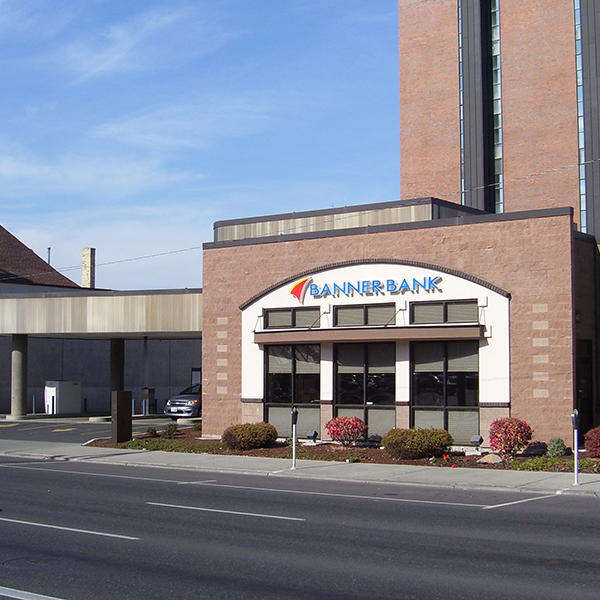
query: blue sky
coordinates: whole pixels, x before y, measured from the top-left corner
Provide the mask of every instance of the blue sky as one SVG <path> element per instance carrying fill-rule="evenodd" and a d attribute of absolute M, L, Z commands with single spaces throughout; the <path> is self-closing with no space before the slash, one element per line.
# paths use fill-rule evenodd
<path fill-rule="evenodd" d="M 197 287 L 202 285 L 201 244 L 211 240 L 214 220 L 394 200 L 399 198 L 399 146 L 396 0 L 99 0 L 0 0 L 0 63 L 3 75 L 0 108 L 0 223 L 45 259 L 49 246 L 53 265 L 79 284 L 81 249 L 89 245 L 97 249 L 97 286 L 116 289 Z"/>

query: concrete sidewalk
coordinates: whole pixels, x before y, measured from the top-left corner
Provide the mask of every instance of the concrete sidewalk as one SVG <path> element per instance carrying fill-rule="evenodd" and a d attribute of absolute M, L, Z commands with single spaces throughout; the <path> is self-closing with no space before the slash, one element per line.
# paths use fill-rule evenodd
<path fill-rule="evenodd" d="M 321 461 L 298 461 L 296 470 L 291 470 L 291 461 L 286 459 L 178 453 L 100 448 L 67 443 L 35 442 L 12 440 L 0 440 L 0 455 L 7 457 L 62 461 L 91 462 L 104 464 L 183 469 L 207 472 L 220 472 L 296 478 L 430 486 L 469 489 L 502 490 L 546 494 L 574 494 L 600 497 L 600 474 L 579 474 L 580 486 L 573 486 L 574 477 L 572 473 L 527 472 L 486 469 L 452 468 L 429 466 L 388 465 Z"/>

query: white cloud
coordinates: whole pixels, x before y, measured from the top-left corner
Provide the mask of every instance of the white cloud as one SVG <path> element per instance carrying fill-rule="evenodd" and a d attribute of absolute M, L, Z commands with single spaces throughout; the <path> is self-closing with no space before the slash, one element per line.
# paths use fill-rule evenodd
<path fill-rule="evenodd" d="M 239 97 L 204 96 L 193 102 L 149 111 L 142 114 L 105 123 L 95 128 L 92 133 L 96 136 L 150 149 L 193 148 L 208 147 L 218 139 L 241 137 L 260 132 L 272 127 L 287 100 L 283 98 L 275 98 L 273 94 L 265 92 Z"/>
<path fill-rule="evenodd" d="M 174 184 L 199 181 L 202 177 L 196 173 L 170 169 L 157 159 L 115 155 L 83 156 L 68 154 L 53 160 L 35 158 L 22 153 L 6 152 L 0 154 L 0 198 L 15 195 L 23 196 L 56 194 L 81 195 L 85 197 L 122 197 L 161 189 Z"/>
<path fill-rule="evenodd" d="M 88 79 L 117 71 L 124 71 L 139 67 L 137 52 L 138 47 L 151 37 L 175 24 L 186 16 L 186 9 L 170 10 L 155 10 L 144 13 L 124 23 L 110 26 L 107 31 L 95 42 L 85 41 L 71 44 L 64 49 L 64 56 L 70 68 L 77 72 L 81 80 Z"/>

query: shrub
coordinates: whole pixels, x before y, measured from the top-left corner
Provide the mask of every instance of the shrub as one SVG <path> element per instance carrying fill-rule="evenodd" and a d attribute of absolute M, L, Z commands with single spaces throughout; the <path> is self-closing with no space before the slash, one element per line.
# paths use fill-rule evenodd
<path fill-rule="evenodd" d="M 158 436 L 156 428 L 152 426 L 149 426 L 146 431 L 146 436 L 149 437 L 156 437 Z"/>
<path fill-rule="evenodd" d="M 547 455 L 550 457 L 558 457 L 562 456 L 566 454 L 566 446 L 564 441 L 560 438 L 552 438 L 549 442 L 547 448 Z"/>
<path fill-rule="evenodd" d="M 382 443 L 385 449 L 393 458 L 402 459 L 412 459 L 430 457 L 439 457 L 447 451 L 448 447 L 452 445 L 454 441 L 451 435 L 446 431 L 442 429 L 392 429 L 383 438 Z"/>
<path fill-rule="evenodd" d="M 367 431 L 367 426 L 362 420 L 356 417 L 337 417 L 328 421 L 325 426 L 326 431 L 334 441 L 341 442 L 343 446 L 348 446 L 365 435 Z"/>
<path fill-rule="evenodd" d="M 597 427 L 590 430 L 586 433 L 584 437 L 585 441 L 585 448 L 590 457 L 595 458 L 600 458 L 600 427 Z"/>
<path fill-rule="evenodd" d="M 192 429 L 195 431 L 202 431 L 202 423 L 200 422 L 196 422 L 192 425 Z"/>
<path fill-rule="evenodd" d="M 161 436 L 165 438 L 170 439 L 174 438 L 178 430 L 178 427 L 176 423 L 168 423 L 164 428 L 162 432 Z"/>
<path fill-rule="evenodd" d="M 548 447 L 546 443 L 542 441 L 533 441 L 528 444 L 522 453 L 525 456 L 543 456 L 547 454 Z"/>
<path fill-rule="evenodd" d="M 573 469 L 573 462 L 567 459 L 561 457 L 540 456 L 532 458 L 520 462 L 514 461 L 510 464 L 510 468 L 514 470 L 527 471 L 569 471 Z M 596 461 L 585 459 L 579 461 L 579 469 L 594 469 L 597 465 Z"/>
<path fill-rule="evenodd" d="M 263 422 L 250 424 L 249 423 L 230 426 L 223 433 L 221 440 L 225 447 L 232 450 L 247 450 L 272 446 L 275 442 L 277 438 L 277 430 L 273 425 Z"/>
<path fill-rule="evenodd" d="M 493 451 L 498 453 L 505 462 L 513 457 L 518 451 L 525 447 L 532 437 L 532 429 L 526 422 L 516 418 L 504 418 L 493 421 L 490 427 L 490 446 Z"/>

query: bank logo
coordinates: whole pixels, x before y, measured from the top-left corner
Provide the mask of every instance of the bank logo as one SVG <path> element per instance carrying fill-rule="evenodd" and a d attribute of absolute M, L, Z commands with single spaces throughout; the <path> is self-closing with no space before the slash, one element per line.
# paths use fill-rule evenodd
<path fill-rule="evenodd" d="M 302 304 L 304 303 L 304 299 L 307 291 L 312 281 L 313 278 L 307 277 L 294 284 L 290 291 L 291 294 L 296 297 L 298 301 Z"/>

